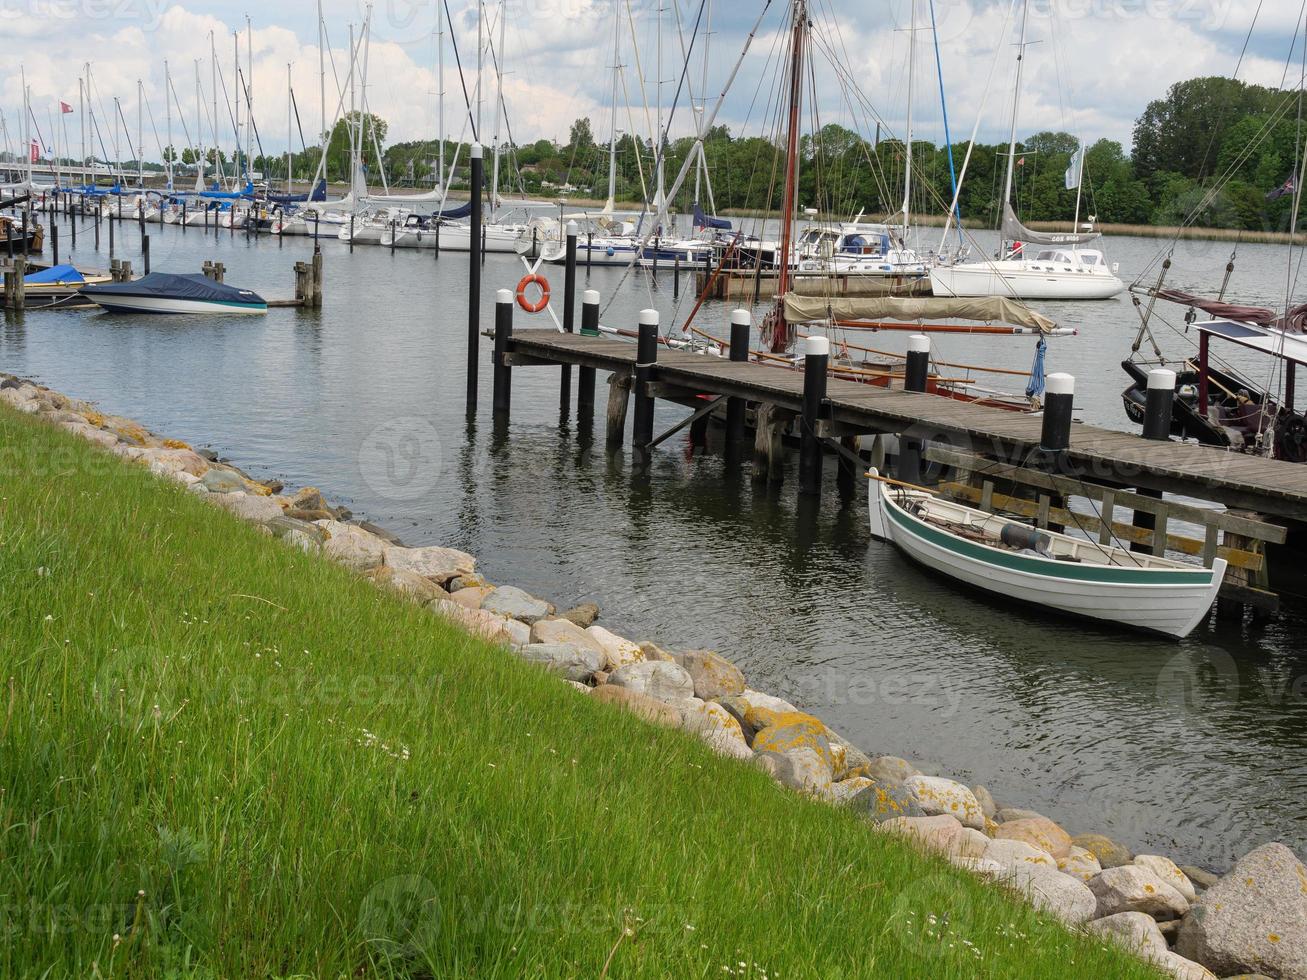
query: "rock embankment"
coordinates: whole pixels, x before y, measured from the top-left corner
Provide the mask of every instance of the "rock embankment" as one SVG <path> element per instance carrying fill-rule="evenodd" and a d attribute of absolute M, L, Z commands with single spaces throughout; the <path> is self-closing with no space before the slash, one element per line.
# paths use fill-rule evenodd
<path fill-rule="evenodd" d="M 1122 945 L 1177 978 L 1254 977 L 1307 980 L 1307 869 L 1288 847 L 1272 842 L 1249 852 L 1224 876 L 1177 864 L 1163 855 L 1133 855 L 1125 846 L 1097 832 L 1074 836 L 1039 812 L 998 805 L 985 788 L 919 772 L 907 759 L 866 753 L 796 705 L 750 688 L 742 671 L 715 651 L 667 651 L 650 642 L 634 642 L 596 624 L 600 611 L 592 603 L 565 610 L 510 585 L 495 585 L 478 574 L 474 556 L 448 547 L 407 547 L 378 527 L 351 521 L 347 510 L 329 505 L 313 487 L 289 494 L 278 484 L 263 483 L 178 441 L 159 438 L 129 419 L 100 413 L 91 405 L 6 375 L 0 375 L 0 401 L 21 412 L 36 415 L 185 488 L 291 547 L 324 555 L 559 678 L 584 696 L 701 739 L 719 754 L 758 766 L 784 787 L 830 804 L 847 807 L 878 832 L 898 834 L 968 870 L 1016 892 L 1063 922 Z"/>

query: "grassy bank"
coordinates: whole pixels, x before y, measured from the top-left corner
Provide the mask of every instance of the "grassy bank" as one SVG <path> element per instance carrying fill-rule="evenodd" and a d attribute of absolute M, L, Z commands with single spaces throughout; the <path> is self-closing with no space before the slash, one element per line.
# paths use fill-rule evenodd
<path fill-rule="evenodd" d="M 0 637 L 5 663 L 0 739 L 0 976 L 349 976 L 1148 977 L 1144 965 L 1067 931 L 941 861 L 922 856 L 842 812 L 781 791 L 760 771 L 715 757 L 698 739 L 645 725 L 599 703 L 332 564 L 281 545 L 187 494 L 64 433 L 0 406 Z"/>

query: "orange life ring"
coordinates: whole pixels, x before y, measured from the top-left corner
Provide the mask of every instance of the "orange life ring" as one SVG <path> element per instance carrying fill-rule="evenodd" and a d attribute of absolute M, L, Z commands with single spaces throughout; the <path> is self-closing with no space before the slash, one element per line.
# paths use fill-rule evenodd
<path fill-rule="evenodd" d="M 551 292 L 549 283 L 545 277 L 537 274 L 528 274 L 519 281 L 516 290 L 516 301 L 525 312 L 533 314 L 543 311 L 549 304 Z M 541 294 L 537 302 L 531 303 L 526 298 L 526 290 L 532 284 L 536 285 L 541 289 Z"/>

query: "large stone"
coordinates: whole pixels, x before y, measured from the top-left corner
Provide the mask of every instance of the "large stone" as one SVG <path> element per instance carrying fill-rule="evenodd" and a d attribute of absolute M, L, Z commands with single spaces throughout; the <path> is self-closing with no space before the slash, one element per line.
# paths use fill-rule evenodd
<path fill-rule="evenodd" d="M 915 796 L 903 783 L 880 780 L 873 777 L 859 777 L 868 780 L 868 784 L 849 801 L 849 807 L 860 816 L 875 823 L 902 817 L 925 817 Z"/>
<path fill-rule="evenodd" d="M 1004 807 L 997 810 L 994 816 L 996 822 L 1001 823 L 1026 819 L 1048 819 L 1042 814 L 1033 810 L 1014 807 Z"/>
<path fill-rule="evenodd" d="M 801 792 L 817 796 L 828 797 L 833 783 L 831 771 L 826 761 L 813 748 L 801 747 L 783 753 L 767 750 L 754 752 L 755 759 L 772 773 L 773 777 L 783 785 Z"/>
<path fill-rule="evenodd" d="M 565 619 L 584 629 L 592 625 L 598 617 L 600 612 L 598 605 L 592 602 L 587 602 L 572 608 L 561 614 L 561 618 Z"/>
<path fill-rule="evenodd" d="M 1073 845 L 1068 855 L 1057 860 L 1057 866 L 1059 870 L 1086 883 L 1101 873 L 1103 869 L 1095 856 L 1086 849 Z"/>
<path fill-rule="evenodd" d="M 668 703 L 684 702 L 693 697 L 693 682 L 685 670 L 675 663 L 640 661 L 626 665 L 611 673 L 608 684 L 628 688 Z"/>
<path fill-rule="evenodd" d="M 1261 973 L 1284 980 L 1307 980 L 1307 869 L 1284 844 L 1272 843 L 1259 847 L 1241 858 L 1224 877 L 1205 891 L 1181 925 L 1175 951 L 1182 956 L 1200 962 L 1221 976 L 1239 973 Z"/>
<path fill-rule="evenodd" d="M 0 389 L 0 401 L 25 414 L 36 414 L 40 409 L 40 402 L 29 395 L 30 385 L 23 388 L 10 388 Z"/>
<path fill-rule="evenodd" d="M 1034 906 L 1055 916 L 1068 924 L 1080 924 L 1096 916 L 1096 897 L 1085 884 L 1052 868 L 1037 864 L 1019 864 L 1009 870 L 1006 881 L 1029 899 Z"/>
<path fill-rule="evenodd" d="M 381 585 L 423 604 L 443 594 L 443 590 L 432 581 L 411 571 L 383 566 L 368 571 L 368 576 Z"/>
<path fill-rule="evenodd" d="M 898 834 L 915 840 L 925 848 L 945 854 L 958 853 L 964 829 L 961 823 L 954 816 L 944 814 L 929 816 L 905 816 L 890 818 L 875 824 L 877 830 Z"/>
<path fill-rule="evenodd" d="M 471 609 L 481 609 L 484 599 L 494 590 L 489 587 L 471 587 L 458 590 L 449 594 L 450 600 Z M 433 588 L 439 591 L 444 590 L 429 579 L 423 579 L 431 584 Z M 417 573 L 404 573 L 408 575 Z"/>
<path fill-rule="evenodd" d="M 212 467 L 201 476 L 201 481 L 210 493 L 231 493 L 245 490 L 245 480 L 236 472 L 226 468 Z"/>
<path fill-rule="evenodd" d="M 739 695 L 753 707 L 763 708 L 780 713 L 799 711 L 794 705 L 780 698 L 747 688 Z"/>
<path fill-rule="evenodd" d="M 1190 865 L 1178 865 L 1179 869 L 1190 881 L 1195 888 L 1196 892 L 1201 892 L 1213 886 L 1220 880 L 1220 876 L 1198 866 Z"/>
<path fill-rule="evenodd" d="M 704 650 L 693 650 L 674 655 L 677 661 L 692 677 L 696 697 L 709 700 L 742 694 L 745 689 L 744 674 L 736 666 L 715 652 Z"/>
<path fill-rule="evenodd" d="M 1022 865 L 1036 865 L 1058 870 L 1057 861 L 1049 853 L 1020 840 L 990 839 L 981 857 L 992 860 L 1009 869 Z"/>
<path fill-rule="evenodd" d="M 335 521 L 314 522 L 329 535 L 323 546 L 323 553 L 334 560 L 357 571 L 366 571 L 382 564 L 385 545 L 381 539 L 353 525 Z"/>
<path fill-rule="evenodd" d="M 845 780 L 857 776 L 868 777 L 870 774 L 871 760 L 864 752 L 837 733 L 827 727 L 826 736 L 831 745 L 835 760 L 835 772 L 837 780 Z"/>
<path fill-rule="evenodd" d="M 100 429 L 83 422 L 60 423 L 61 427 L 73 434 L 93 443 L 106 447 L 115 446 L 119 441 L 118 436 L 111 432 Z"/>
<path fill-rule="evenodd" d="M 254 496 L 244 492 L 214 494 L 211 491 L 207 499 L 240 518 L 247 521 L 264 524 L 284 515 L 282 508 L 275 500 L 265 497 Z"/>
<path fill-rule="evenodd" d="M 834 803 L 848 805 L 860 793 L 875 786 L 874 780 L 864 776 L 855 776 L 834 782 L 831 791 L 831 798 Z"/>
<path fill-rule="evenodd" d="M 1072 838 L 1072 844 L 1084 848 L 1093 854 L 1104 869 L 1130 864 L 1134 857 L 1130 850 L 1112 839 L 1103 834 L 1079 834 Z"/>
<path fill-rule="evenodd" d="M 472 610 L 450 600 L 446 597 L 437 596 L 426 608 L 459 626 L 468 632 L 489 642 L 509 646 L 521 646 L 519 636 L 513 632 L 512 621 L 482 609 Z"/>
<path fill-rule="evenodd" d="M 311 541 L 315 546 L 319 546 L 327 540 L 327 533 L 320 527 L 311 523 L 288 517 L 283 514 L 270 520 L 267 524 L 275 537 L 284 538 L 296 532 Z"/>
<path fill-rule="evenodd" d="M 927 815 L 949 814 L 957 818 L 964 826 L 979 830 L 985 829 L 984 816 L 979 803 L 969 788 L 957 782 L 939 777 L 916 775 L 906 779 L 906 786 L 915 794 L 922 809 Z"/>
<path fill-rule="evenodd" d="M 1182 917 L 1189 909 L 1189 902 L 1173 887 L 1150 869 L 1134 865 L 1123 865 L 1105 870 L 1087 883 L 1098 903 L 1097 919 L 1125 911 L 1139 911 L 1160 920 Z"/>
<path fill-rule="evenodd" d="M 1140 912 L 1129 911 L 1115 914 L 1086 923 L 1086 928 L 1091 932 L 1105 936 L 1135 954 L 1146 958 L 1168 952 L 1168 946 L 1155 920 L 1150 916 Z"/>
<path fill-rule="evenodd" d="M 726 732 L 718 730 L 710 732 L 701 733 L 701 737 L 710 748 L 717 753 L 726 757 L 744 760 L 753 758 L 752 750 L 742 739 L 738 739 Z"/>
<path fill-rule="evenodd" d="M 1176 980 L 1217 980 L 1215 975 L 1200 964 L 1187 959 L 1171 951 L 1153 955 L 1149 960 Z M 1227 980 L 1237 980 L 1237 978 L 1227 978 Z"/>
<path fill-rule="evenodd" d="M 475 569 L 476 559 L 467 553 L 450 548 L 434 547 L 408 548 L 385 545 L 384 550 L 384 562 L 387 566 L 416 573 L 441 584 L 460 575 L 470 574 Z M 501 610 L 493 610 L 506 615 L 511 615 Z"/>
<path fill-rule="evenodd" d="M 600 658 L 594 651 L 570 645 L 560 644 L 527 644 L 518 651 L 520 656 L 527 661 L 538 664 L 570 680 L 581 682 L 588 680 L 600 666 Z"/>
<path fill-rule="evenodd" d="M 170 471 L 182 470 L 202 478 L 210 468 L 209 462 L 193 451 L 188 449 L 150 448 L 135 451 L 132 457 L 146 465 L 153 471 L 162 475 Z"/>
<path fill-rule="evenodd" d="M 540 619 L 530 626 L 531 643 L 564 643 L 583 647 L 592 650 L 601 657 L 601 664 L 606 656 L 606 652 L 601 644 L 585 630 L 570 621 L 563 619 Z"/>
<path fill-rule="evenodd" d="M 1072 843 L 1070 836 L 1058 825 L 1045 817 L 1031 817 L 1000 823 L 995 833 L 996 838 L 1020 840 L 1049 853 L 1055 858 L 1065 857 L 1069 854 Z"/>
<path fill-rule="evenodd" d="M 907 761 L 901 758 L 892 756 L 879 756 L 871 760 L 869 771 L 865 774 L 882 781 L 891 781 L 904 783 L 912 777 L 921 773 Z"/>
<path fill-rule="evenodd" d="M 1134 865 L 1144 867 L 1152 871 L 1182 894 L 1191 903 L 1197 900 L 1197 894 L 1195 888 L 1188 878 L 1173 861 L 1166 857 L 1155 855 L 1137 855 L 1133 861 Z"/>
<path fill-rule="evenodd" d="M 638 644 L 617 635 L 600 626 L 592 625 L 584 630 L 605 652 L 605 670 L 612 672 L 623 666 L 643 660 L 644 655 Z"/>
<path fill-rule="evenodd" d="M 592 699 L 605 703 L 617 705 L 649 722 L 666 727 L 677 727 L 681 722 L 681 713 L 677 708 L 629 688 L 618 687 L 607 684 L 593 689 L 591 695 Z"/>
<path fill-rule="evenodd" d="M 721 732 L 739 741 L 748 747 L 739 722 L 717 702 L 705 702 L 697 699 L 680 706 L 683 715 L 682 727 L 695 734 L 705 736 L 713 732 Z"/>
<path fill-rule="evenodd" d="M 984 816 L 989 819 L 993 819 L 998 810 L 991 794 L 985 786 L 981 785 L 972 786 L 972 792 L 980 806 Z"/>
<path fill-rule="evenodd" d="M 521 621 L 530 625 L 551 614 L 551 607 L 549 603 L 533 596 L 518 588 L 511 586 L 502 586 L 495 589 L 481 604 L 484 609 Z"/>
<path fill-rule="evenodd" d="M 786 713 L 768 713 L 774 723 L 757 731 L 751 743 L 754 752 L 767 751 L 784 753 L 800 748 L 810 749 L 818 754 L 834 775 L 834 757 L 823 722 L 813 716 L 798 712 Z"/>
<path fill-rule="evenodd" d="M 646 660 L 652 661 L 675 662 L 675 657 L 658 647 L 657 645 L 647 641 L 640 642 L 640 648 Z"/>

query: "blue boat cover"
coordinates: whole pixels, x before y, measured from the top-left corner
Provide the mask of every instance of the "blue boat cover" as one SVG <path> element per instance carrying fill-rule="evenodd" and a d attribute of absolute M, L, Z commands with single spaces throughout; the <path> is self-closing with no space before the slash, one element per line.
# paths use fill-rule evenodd
<path fill-rule="evenodd" d="M 700 229 L 730 230 L 732 226 L 731 222 L 725 219 L 721 219 L 716 217 L 706 217 L 700 206 L 696 203 L 694 207 L 693 215 L 694 227 Z"/>
<path fill-rule="evenodd" d="M 327 185 L 325 179 L 318 181 L 311 193 L 295 194 L 267 194 L 267 200 L 274 204 L 282 204 L 303 203 L 309 201 L 322 201 L 326 200 Z"/>
<path fill-rule="evenodd" d="M 469 201 L 460 206 L 439 211 L 433 213 L 432 217 L 449 220 L 450 219 L 457 219 L 469 216 L 472 212 L 472 202 Z"/>
<path fill-rule="evenodd" d="M 54 283 L 62 282 L 69 283 L 84 283 L 85 279 L 75 267 L 69 264 L 60 264 L 53 267 L 26 275 L 24 281 L 31 284 Z"/>
<path fill-rule="evenodd" d="M 251 304 L 266 302 L 258 294 L 209 279 L 202 274 L 175 274 L 156 272 L 130 282 L 109 283 L 84 287 L 81 293 L 89 295 L 149 296 L 215 302 Z"/>

